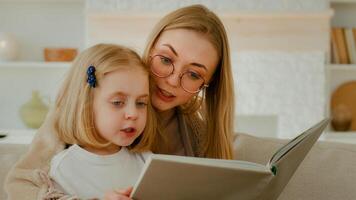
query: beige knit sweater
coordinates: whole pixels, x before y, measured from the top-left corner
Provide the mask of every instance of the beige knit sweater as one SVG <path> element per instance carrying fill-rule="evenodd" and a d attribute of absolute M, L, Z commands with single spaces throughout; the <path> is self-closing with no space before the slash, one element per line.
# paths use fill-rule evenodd
<path fill-rule="evenodd" d="M 75 198 L 66 196 L 59 191 L 54 190 L 53 186 L 48 177 L 48 173 L 50 166 L 50 162 L 53 156 L 65 148 L 65 144 L 56 136 L 53 121 L 54 116 L 53 111 L 50 111 L 44 123 L 38 131 L 31 144 L 27 153 L 23 155 L 10 171 L 5 182 L 5 190 L 7 193 L 9 200 L 19 200 L 66 199 L 77 199 Z M 180 131 L 183 135 L 185 152 L 190 156 L 202 156 L 202 145 L 204 145 L 202 138 L 205 129 L 203 127 L 202 120 L 197 117 L 184 115 L 180 112 L 177 112 L 177 115 Z"/>
<path fill-rule="evenodd" d="M 15 200 L 19 199 L 24 200 L 30 200 L 43 199 L 43 198 L 49 190 L 49 185 L 45 177 L 49 169 L 49 163 L 54 155 L 64 149 L 64 143 L 59 140 L 54 133 L 53 118 L 52 110 L 47 116 L 45 122 L 38 131 L 33 140 L 27 153 L 23 155 L 10 171 L 5 182 L 5 191 L 7 192 L 9 200 Z"/>

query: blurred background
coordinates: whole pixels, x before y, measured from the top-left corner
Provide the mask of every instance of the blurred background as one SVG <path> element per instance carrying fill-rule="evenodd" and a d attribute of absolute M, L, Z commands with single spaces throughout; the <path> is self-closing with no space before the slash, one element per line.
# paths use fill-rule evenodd
<path fill-rule="evenodd" d="M 236 99 L 236 109 L 235 130 L 259 136 L 286 138 L 293 137 L 325 117 L 331 117 L 334 121 L 322 139 L 356 143 L 356 121 L 356 85 L 356 52 L 355 48 L 356 32 L 356 0 L 192 0 L 6 0 L 0 0 L 0 129 L 3 134 L 16 133 L 24 137 L 23 141 L 28 142 L 42 121 L 49 107 L 54 102 L 57 92 L 71 61 L 77 53 L 94 44 L 102 42 L 126 45 L 142 53 L 149 34 L 155 24 L 159 19 L 172 10 L 192 4 L 203 4 L 218 14 L 221 18 L 227 30 L 230 44 Z"/>

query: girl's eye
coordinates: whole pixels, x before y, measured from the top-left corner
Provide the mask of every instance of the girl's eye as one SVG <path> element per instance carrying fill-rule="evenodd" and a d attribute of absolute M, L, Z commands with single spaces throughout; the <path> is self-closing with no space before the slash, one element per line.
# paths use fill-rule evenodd
<path fill-rule="evenodd" d="M 124 105 L 124 101 L 120 101 L 119 100 L 115 101 L 112 101 L 112 104 L 115 106 L 120 106 Z"/>
<path fill-rule="evenodd" d="M 160 56 L 161 60 L 161 63 L 165 65 L 171 65 L 172 61 L 168 58 L 163 56 Z"/>
<path fill-rule="evenodd" d="M 137 107 L 141 108 L 145 108 L 147 105 L 147 103 L 145 102 L 138 102 L 136 103 Z"/>

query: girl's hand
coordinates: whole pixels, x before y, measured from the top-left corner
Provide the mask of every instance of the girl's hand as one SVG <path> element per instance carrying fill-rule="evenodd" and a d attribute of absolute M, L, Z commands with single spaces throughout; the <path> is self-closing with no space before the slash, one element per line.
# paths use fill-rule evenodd
<path fill-rule="evenodd" d="M 133 200 L 130 198 L 129 197 L 133 189 L 133 187 L 130 187 L 124 190 L 119 190 L 111 191 L 107 192 L 104 196 L 104 200 Z"/>

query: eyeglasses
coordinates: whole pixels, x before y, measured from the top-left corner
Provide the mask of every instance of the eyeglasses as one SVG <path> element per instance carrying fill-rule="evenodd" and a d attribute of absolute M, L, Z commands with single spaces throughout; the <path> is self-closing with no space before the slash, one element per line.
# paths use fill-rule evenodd
<path fill-rule="evenodd" d="M 192 94 L 197 93 L 205 87 L 207 87 L 210 85 L 205 84 L 205 79 L 198 73 L 192 70 L 188 70 L 180 74 L 180 84 L 183 89 L 187 92 Z M 151 65 L 150 67 L 153 74 L 158 77 L 163 78 L 167 77 L 173 74 L 175 69 L 175 67 L 170 59 L 164 56 L 160 55 L 156 55 L 152 57 L 151 58 Z"/>

